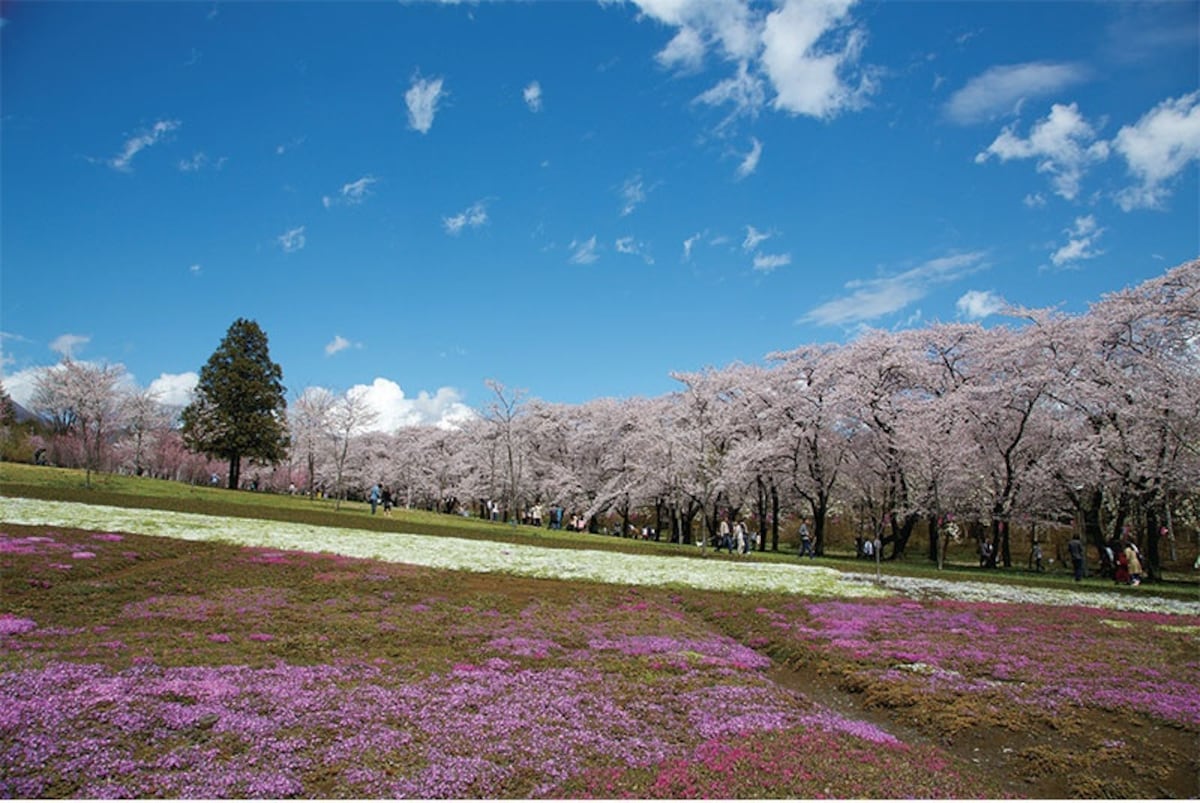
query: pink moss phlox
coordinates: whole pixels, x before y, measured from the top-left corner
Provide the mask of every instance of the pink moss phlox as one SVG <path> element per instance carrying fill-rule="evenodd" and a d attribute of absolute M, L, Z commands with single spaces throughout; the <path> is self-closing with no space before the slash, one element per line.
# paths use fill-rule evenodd
<path fill-rule="evenodd" d="M 35 621 L 31 619 L 19 617 L 12 614 L 6 613 L 0 615 L 0 636 L 6 636 L 19 635 L 36 629 L 37 625 Z"/>

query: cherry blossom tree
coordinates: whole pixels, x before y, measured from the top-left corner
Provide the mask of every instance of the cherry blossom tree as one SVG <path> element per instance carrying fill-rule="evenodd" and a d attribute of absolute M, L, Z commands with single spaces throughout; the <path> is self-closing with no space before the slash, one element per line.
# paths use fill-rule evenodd
<path fill-rule="evenodd" d="M 328 412 L 328 435 L 331 443 L 334 472 L 334 492 L 336 500 L 335 507 L 339 509 L 346 496 L 345 480 L 348 466 L 358 467 L 362 462 L 357 460 L 352 464 L 347 463 L 355 437 L 368 432 L 378 419 L 378 414 L 370 405 L 365 387 L 357 386 L 336 397 Z"/>
<path fill-rule="evenodd" d="M 288 408 L 289 431 L 293 458 L 297 457 L 305 464 L 307 473 L 307 490 L 310 500 L 315 499 L 318 462 L 331 439 L 332 417 L 337 398 L 330 390 L 320 387 L 309 387 Z"/>
<path fill-rule="evenodd" d="M 842 413 L 846 390 L 842 382 L 838 347 L 827 345 L 797 349 L 769 356 L 780 364 L 762 390 L 769 430 L 773 434 L 762 472 L 770 477 L 772 464 L 780 466 L 790 491 L 803 500 L 812 519 L 816 555 L 824 554 L 827 517 L 834 501 L 839 474 L 850 454 L 849 444 L 857 429 L 847 424 Z"/>
<path fill-rule="evenodd" d="M 103 453 L 110 439 L 119 429 L 124 420 L 127 394 L 125 368 L 120 365 L 92 365 L 67 358 L 60 364 L 40 371 L 35 381 L 34 408 L 52 419 L 60 431 L 72 434 L 80 439 L 85 469 L 85 483 L 90 487 L 91 474 L 100 470 Z"/>

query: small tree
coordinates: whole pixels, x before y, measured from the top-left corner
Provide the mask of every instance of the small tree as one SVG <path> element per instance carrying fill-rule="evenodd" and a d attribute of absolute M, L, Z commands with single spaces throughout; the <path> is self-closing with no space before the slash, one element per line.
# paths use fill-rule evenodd
<path fill-rule="evenodd" d="M 241 459 L 245 457 L 267 463 L 275 463 L 285 458 L 287 453 L 286 401 L 281 367 L 270 359 L 267 336 L 254 321 L 239 318 L 232 325 L 218 347 L 201 370 L 193 401 L 182 410 L 182 434 L 189 449 L 209 456 L 229 460 L 228 488 L 235 489 L 239 486 Z"/>

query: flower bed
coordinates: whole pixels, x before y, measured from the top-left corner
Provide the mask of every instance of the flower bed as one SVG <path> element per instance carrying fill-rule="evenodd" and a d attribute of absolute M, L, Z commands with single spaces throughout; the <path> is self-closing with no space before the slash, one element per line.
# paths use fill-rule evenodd
<path fill-rule="evenodd" d="M 1092 796 L 1165 796 L 1194 793 L 1195 756 L 1185 751 L 1200 729 L 1200 615 L 908 597 L 819 572 L 753 573 L 749 564 L 682 558 L 608 563 L 609 553 L 595 552 L 595 578 L 568 564 L 569 583 L 537 576 L 551 563 L 532 548 L 471 543 L 467 554 L 430 536 L 393 543 L 392 535 L 293 531 L 291 525 L 149 515 L 146 511 L 7 505 L 2 517 L 57 518 L 53 523 L 0 525 L 0 797 L 419 797 L 724 798 Z M 964 746 L 970 734 L 998 742 L 999 766 L 982 764 Z M 824 678 L 855 696 L 856 706 L 823 692 Z M 742 572 L 737 594 L 726 592 L 728 572 Z M 1124 786 L 1100 785 L 1120 765 Z M 469 571 L 434 565 L 436 561 L 472 563 Z M 69 516 L 88 517 L 88 529 L 72 529 Z"/>

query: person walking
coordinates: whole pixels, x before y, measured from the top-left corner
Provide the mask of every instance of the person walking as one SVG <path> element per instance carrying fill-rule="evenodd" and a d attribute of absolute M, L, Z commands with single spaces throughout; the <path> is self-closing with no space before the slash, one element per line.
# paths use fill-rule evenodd
<path fill-rule="evenodd" d="M 381 499 L 381 488 L 379 483 L 375 483 L 370 490 L 368 498 L 370 506 L 371 514 L 375 515 L 377 508 Z"/>
<path fill-rule="evenodd" d="M 726 518 L 722 518 L 719 523 L 718 532 L 719 538 L 717 550 L 718 552 L 723 548 L 728 549 L 729 553 L 733 554 L 733 545 L 729 523 Z"/>
<path fill-rule="evenodd" d="M 1070 558 L 1072 562 L 1074 574 L 1074 579 L 1077 583 L 1082 580 L 1085 563 L 1085 555 L 1083 543 L 1077 532 L 1068 543 L 1068 550 Z"/>
<path fill-rule="evenodd" d="M 801 524 L 799 532 L 801 541 L 800 552 L 800 558 L 806 555 L 811 558 L 815 558 L 812 540 L 807 520 L 803 520 Z"/>

